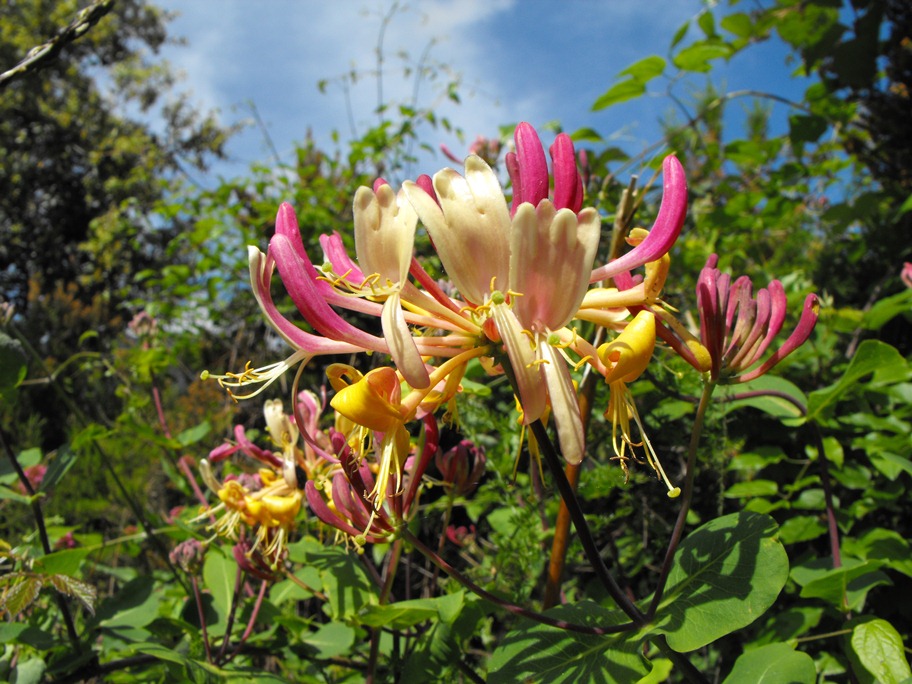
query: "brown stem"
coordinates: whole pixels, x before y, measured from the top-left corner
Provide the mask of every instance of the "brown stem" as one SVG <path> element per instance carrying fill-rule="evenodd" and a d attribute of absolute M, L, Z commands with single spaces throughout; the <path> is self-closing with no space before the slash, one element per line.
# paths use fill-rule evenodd
<path fill-rule="evenodd" d="M 191 584 L 200 621 L 201 631 L 207 662 L 212 663 L 211 647 L 207 629 L 207 625 L 205 617 L 205 612 L 200 591 L 197 577 L 191 574 Z"/>

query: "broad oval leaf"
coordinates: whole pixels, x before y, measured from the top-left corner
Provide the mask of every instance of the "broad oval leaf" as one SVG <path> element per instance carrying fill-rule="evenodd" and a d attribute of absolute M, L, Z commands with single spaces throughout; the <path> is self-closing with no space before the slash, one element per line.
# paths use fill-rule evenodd
<path fill-rule="evenodd" d="M 764 613 L 774 602 L 788 579 L 789 567 L 786 552 L 777 538 L 778 526 L 770 516 L 744 511 L 712 520 L 691 533 L 682 543 L 675 556 L 665 595 L 657 613 L 656 630 L 667 635 L 669 646 L 680 652 L 692 651 L 750 624 Z"/>
<path fill-rule="evenodd" d="M 492 656 L 487 680 L 489 684 L 512 684 L 519 681 L 559 683 L 577 682 L 581 683 L 622 684 L 637 682 L 647 674 L 647 667 L 639 653 L 641 634 L 628 632 L 612 635 L 588 635 L 539 624 L 525 622 L 504 637 Z M 546 612 L 548 616 L 587 626 L 605 626 L 627 622 L 625 616 L 618 611 L 609 611 L 590 601 L 583 601 L 574 605 L 560 606 Z"/>
<path fill-rule="evenodd" d="M 789 644 L 775 643 L 747 651 L 738 658 L 729 676 L 724 680 L 723 684 L 780 684 L 784 682 L 791 684 L 815 684 L 817 675 L 813 659 L 806 653 L 795 651 Z"/>
<path fill-rule="evenodd" d="M 850 641 L 852 649 L 860 665 L 880 684 L 897 684 L 912 676 L 912 672 L 904 652 L 904 646 L 902 638 L 895 628 L 886 620 L 876 619 L 857 625 L 853 630 Z M 863 674 L 856 672 L 857 676 Z"/>

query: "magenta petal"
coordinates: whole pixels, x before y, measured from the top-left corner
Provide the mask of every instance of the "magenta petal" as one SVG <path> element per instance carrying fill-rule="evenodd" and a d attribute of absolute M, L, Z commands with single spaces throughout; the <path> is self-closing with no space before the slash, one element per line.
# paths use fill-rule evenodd
<path fill-rule="evenodd" d="M 439 207 L 440 203 L 433 186 L 433 180 L 428 174 L 422 174 L 416 179 L 415 184 L 427 193 L 430 197 L 434 199 Z"/>
<path fill-rule="evenodd" d="M 330 508 L 321 494 L 317 491 L 313 481 L 308 481 L 305 485 L 305 496 L 311 509 L 317 517 L 323 522 L 352 536 L 360 535 L 360 531 L 356 529 Z"/>
<path fill-rule="evenodd" d="M 782 346 L 778 349 L 760 366 L 756 369 L 739 377 L 738 382 L 747 382 L 763 375 L 805 342 L 813 331 L 818 318 L 819 308 L 819 300 L 815 294 L 809 294 L 806 299 L 799 322 L 792 334 L 786 340 Z"/>
<path fill-rule="evenodd" d="M 655 222 L 647 237 L 635 248 L 626 254 L 592 271 L 589 283 L 607 279 L 622 271 L 628 271 L 660 258 L 670 250 L 680 234 L 685 220 L 687 207 L 687 188 L 684 170 L 679 160 L 673 155 L 668 155 L 663 162 L 663 171 L 664 179 L 663 196 L 659 212 Z"/>
<path fill-rule="evenodd" d="M 364 276 L 361 270 L 351 259 L 338 232 L 335 231 L 331 234 L 322 234 L 319 239 L 324 252 L 324 256 L 332 267 L 334 273 L 340 277 L 344 275 L 347 281 L 360 284 L 364 281 Z"/>
<path fill-rule="evenodd" d="M 350 343 L 367 349 L 386 353 L 388 348 L 384 340 L 364 332 L 353 326 L 339 316 L 325 300 L 318 284 L 318 273 L 301 246 L 300 252 L 297 248 L 295 241 L 277 233 L 270 241 L 269 254 L 274 258 L 283 282 L 296 307 L 313 327 L 320 333 L 331 339 Z"/>
<path fill-rule="evenodd" d="M 515 186 L 513 205 L 517 207 L 516 196 L 520 194 L 520 203 L 527 202 L 535 206 L 543 199 L 547 199 L 549 194 L 549 176 L 544 149 L 534 127 L 525 122 L 521 122 L 515 129 L 514 138 L 516 149 L 516 158 L 518 166 L 518 175 L 521 181 L 520 186 L 521 193 L 516 192 Z"/>
<path fill-rule="evenodd" d="M 759 359 L 770 345 L 772 341 L 781 330 L 785 321 L 787 309 L 787 298 L 780 280 L 773 280 L 769 285 L 767 289 L 769 293 L 771 309 L 769 322 L 767 332 L 755 355 L 755 359 Z"/>
<path fill-rule="evenodd" d="M 305 332 L 290 322 L 279 312 L 272 299 L 271 292 L 271 277 L 274 263 L 270 257 L 251 247 L 249 260 L 251 284 L 256 299 L 267 320 L 280 335 L 294 348 L 313 355 L 340 353 L 355 353 L 362 351 L 362 347 L 332 340 Z"/>
<path fill-rule="evenodd" d="M 554 205 L 557 209 L 568 208 L 577 213 L 581 210 L 583 202 L 583 189 L 581 177 L 577 169 L 573 144 L 568 134 L 560 133 L 550 148 L 550 153 L 552 160 L 552 172 L 554 180 Z"/>

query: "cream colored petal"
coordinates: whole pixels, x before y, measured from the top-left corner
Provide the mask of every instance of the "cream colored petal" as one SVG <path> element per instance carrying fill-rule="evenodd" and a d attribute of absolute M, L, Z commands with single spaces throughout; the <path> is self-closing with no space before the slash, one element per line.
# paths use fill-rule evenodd
<path fill-rule="evenodd" d="M 427 388 L 430 382 L 429 375 L 425 364 L 421 357 L 407 324 L 400 302 L 399 292 L 396 292 L 388 297 L 384 303 L 381 315 L 382 330 L 394 362 L 406 381 L 412 388 L 419 389 Z"/>
<path fill-rule="evenodd" d="M 532 347 L 530 338 L 524 333 L 521 325 L 512 311 L 504 304 L 492 305 L 493 316 L 499 332 L 504 343 L 517 383 L 520 402 L 522 406 L 524 423 L 528 424 L 540 418 L 546 408 L 547 390 Z"/>
<path fill-rule="evenodd" d="M 417 215 L 402 190 L 397 196 L 389 185 L 383 185 L 375 192 L 366 187 L 360 187 L 356 192 L 353 204 L 356 253 L 359 264 L 365 276 L 377 273 L 381 276 L 380 286 L 405 282 L 412 255 Z"/>
<path fill-rule="evenodd" d="M 542 357 L 547 363 L 543 364 L 543 372 L 546 380 L 550 402 L 562 454 L 567 462 L 575 465 L 581 462 L 585 452 L 585 439 L 577 396 L 565 359 L 543 339 L 539 340 Z"/>
<path fill-rule="evenodd" d="M 475 303 L 483 303 L 490 291 L 492 278 L 495 279 L 495 288 L 506 289 L 509 269 L 509 251 L 510 217 L 501 187 L 490 167 L 478 157 L 470 156 L 466 161 L 466 177 L 451 169 L 445 169 L 434 175 L 433 184 L 441 206 L 414 184 L 406 184 L 407 195 L 422 222 L 426 227 L 448 275 L 462 294 Z"/>
<path fill-rule="evenodd" d="M 516 300 L 516 312 L 524 326 L 539 329 L 558 329 L 566 325 L 577 311 L 589 285 L 589 276 L 599 241 L 600 220 L 595 209 L 586 209 L 578 215 L 567 208 L 556 211 L 551 201 L 543 200 L 535 209 L 529 204 L 521 204 L 514 216 L 511 239 L 510 289 L 523 295 Z"/>

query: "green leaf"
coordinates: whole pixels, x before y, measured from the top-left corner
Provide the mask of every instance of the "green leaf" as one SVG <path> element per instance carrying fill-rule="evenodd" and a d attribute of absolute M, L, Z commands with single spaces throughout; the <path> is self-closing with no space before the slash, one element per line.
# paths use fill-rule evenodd
<path fill-rule="evenodd" d="M 723 684 L 815 684 L 817 676 L 814 660 L 805 653 L 795 651 L 789 644 L 775 643 L 753 649 L 742 654 L 737 660 L 729 676 L 724 680 Z"/>
<path fill-rule="evenodd" d="M 29 448 L 18 453 L 16 457 L 20 467 L 24 469 L 35 465 L 41 461 L 42 457 L 42 451 L 38 448 Z M 6 457 L 0 460 L 0 483 L 9 484 L 14 485 L 19 482 L 18 475 Z"/>
<path fill-rule="evenodd" d="M 645 92 L 647 83 L 664 72 L 666 61 L 659 56 L 653 55 L 642 59 L 620 72 L 619 77 L 627 76 L 628 78 L 615 84 L 598 98 L 592 106 L 594 112 L 630 99 L 638 97 Z"/>
<path fill-rule="evenodd" d="M 49 575 L 56 574 L 75 576 L 78 572 L 83 561 L 91 551 L 86 548 L 77 548 L 60 550 L 36 559 L 33 570 Z"/>
<path fill-rule="evenodd" d="M 723 17 L 720 21 L 720 26 L 725 30 L 741 38 L 751 38 L 754 32 L 753 23 L 748 15 L 744 13 L 734 13 Z"/>
<path fill-rule="evenodd" d="M 767 515 L 745 511 L 714 519 L 698 528 L 683 541 L 675 556 L 665 595 L 657 612 L 656 630 L 667 635 L 669 645 L 675 650 L 683 652 L 694 650 L 750 624 L 764 613 L 774 602 L 787 581 L 789 572 L 788 559 L 784 549 L 776 537 L 778 528 L 774 520 Z"/>
<path fill-rule="evenodd" d="M 762 479 L 740 482 L 737 482 L 724 491 L 724 498 L 772 497 L 778 493 L 778 485 L 775 481 Z"/>
<path fill-rule="evenodd" d="M 891 374 L 905 371 L 907 363 L 895 348 L 878 340 L 865 340 L 858 348 L 843 376 L 835 383 L 825 388 L 813 392 L 809 395 L 807 420 L 814 420 L 823 415 L 824 411 L 839 401 L 843 395 L 858 385 L 863 378 L 873 373 L 885 371 Z"/>
<path fill-rule="evenodd" d="M 90 614 L 94 615 L 94 603 L 97 597 L 97 592 L 94 586 L 70 576 L 57 574 L 49 576 L 49 581 L 60 593 L 78 600 Z"/>
<path fill-rule="evenodd" d="M 855 610 L 863 604 L 868 591 L 876 586 L 891 584 L 889 578 L 878 570 L 882 564 L 879 560 L 863 561 L 851 558 L 843 558 L 841 567 L 833 569 L 831 558 L 819 558 L 807 562 L 792 569 L 791 577 L 801 588 L 800 596 L 804 598 L 818 598 L 827 602 L 841 610 Z"/>
<path fill-rule="evenodd" d="M 815 539 L 825 533 L 827 529 L 817 516 L 808 516 L 796 516 L 785 521 L 780 527 L 780 539 L 786 545 Z"/>
<path fill-rule="evenodd" d="M 624 101 L 636 98 L 644 94 L 646 89 L 645 84 L 633 79 L 627 79 L 616 84 L 596 99 L 592 107 L 592 111 L 598 111 L 609 107 Z"/>
<path fill-rule="evenodd" d="M 897 684 L 912 676 L 912 672 L 904 652 L 904 646 L 902 638 L 894 627 L 887 621 L 880 619 L 874 619 L 858 625 L 853 629 L 850 641 L 852 649 L 859 663 L 872 678 L 871 680 L 883 684 Z M 862 673 L 857 672 L 856 667 L 856 673 L 861 680 Z"/>
<path fill-rule="evenodd" d="M 40 490 L 44 492 L 50 491 L 64 476 L 68 471 L 76 462 L 78 457 L 76 452 L 65 445 L 59 449 L 54 457 L 50 462 L 46 473 L 41 483 Z"/>
<path fill-rule="evenodd" d="M 826 119 L 820 116 L 812 115 L 792 114 L 789 118 L 789 138 L 793 145 L 799 145 L 806 142 L 816 142 L 826 131 L 828 127 L 828 123 Z"/>
<path fill-rule="evenodd" d="M 13 402 L 17 391 L 17 388 L 25 377 L 27 372 L 27 359 L 21 343 L 0 330 L 0 404 Z"/>
<path fill-rule="evenodd" d="M 14 618 L 20 613 L 29 607 L 36 599 L 43 585 L 42 578 L 31 576 L 24 576 L 22 580 L 14 584 L 8 588 L 0 601 L 0 610 L 9 612 Z"/>
<path fill-rule="evenodd" d="M 5 486 L 0 486 L 0 500 L 12 500 L 21 503 L 28 504 L 32 501 L 31 497 L 24 495 Z"/>
<path fill-rule="evenodd" d="M 682 49 L 672 59 L 675 66 L 684 71 L 703 73 L 711 69 L 709 62 L 717 59 L 730 57 L 733 51 L 730 44 L 716 42 L 700 41 Z"/>
<path fill-rule="evenodd" d="M 376 602 L 372 584 L 361 564 L 352 553 L 340 547 L 323 545 L 313 538 L 309 537 L 289 546 L 289 557 L 291 561 L 314 566 L 319 572 L 323 591 L 327 597 L 331 616 L 336 620 L 356 615 L 367 604 Z"/>
<path fill-rule="evenodd" d="M 800 407 L 807 406 L 807 397 L 795 384 L 783 378 L 769 375 L 764 375 L 754 380 L 737 386 L 736 395 L 742 395 L 748 393 L 764 392 L 768 394 L 743 398 L 728 402 L 723 405 L 726 412 L 746 407 L 756 408 L 778 419 L 799 418 L 805 415 Z"/>
<path fill-rule="evenodd" d="M 629 76 L 636 81 L 644 84 L 663 73 L 666 66 L 666 59 L 655 55 L 644 58 L 636 62 L 619 73 L 618 76 Z"/>
<path fill-rule="evenodd" d="M 878 527 L 867 531 L 857 539 L 848 538 L 844 539 L 843 548 L 845 553 L 867 560 L 869 559 L 882 561 L 885 566 L 912 577 L 912 551 L 907 540 L 901 535 L 895 531 Z"/>
<path fill-rule="evenodd" d="M 713 14 L 709 11 L 702 11 L 697 18 L 697 24 L 707 38 L 712 38 L 716 36 L 715 22 Z"/>
<path fill-rule="evenodd" d="M 613 635 L 588 635 L 552 627 L 538 623 L 525 622 L 504 637 L 491 657 L 487 682 L 491 684 L 512 684 L 519 681 L 530 681 L 556 683 L 578 682 L 582 684 L 593 682 L 608 684 L 638 682 L 648 671 L 639 651 L 640 638 L 634 634 L 624 633 Z M 587 626 L 607 626 L 627 622 L 626 617 L 618 611 L 609 611 L 588 600 L 576 604 L 557 607 L 545 612 L 548 616 Z"/>
<path fill-rule="evenodd" d="M 198 442 L 205 438 L 211 431 L 211 426 L 208 420 L 203 422 L 193 427 L 183 431 L 176 438 L 180 445 L 185 447 Z"/>
<path fill-rule="evenodd" d="M 443 622 L 452 622 L 458 615 L 461 609 L 464 596 L 463 592 L 430 599 L 419 599 L 400 601 L 392 604 L 378 605 L 368 605 L 359 616 L 361 624 L 374 627 L 388 627 L 394 629 L 405 629 L 427 620 L 439 617 Z"/>
<path fill-rule="evenodd" d="M 18 664 L 10 674 L 9 684 L 40 684 L 43 680 L 47 665 L 41 658 L 31 658 Z"/>
<path fill-rule="evenodd" d="M 227 623 L 227 618 L 231 605 L 237 573 L 237 564 L 233 558 L 229 558 L 225 554 L 211 551 L 206 554 L 203 566 L 203 580 L 205 587 L 212 596 L 213 606 L 218 616 L 218 622 L 214 625 L 210 625 L 210 631 L 214 626 L 216 634 L 223 634 Z"/>
<path fill-rule="evenodd" d="M 270 589 L 269 598 L 272 605 L 279 606 L 288 601 L 295 601 L 304 600 L 312 597 L 313 593 L 292 580 L 288 579 L 277 583 Z M 305 566 L 295 570 L 294 575 L 306 586 L 318 591 L 322 584 L 319 572 L 311 566 Z"/>
<path fill-rule="evenodd" d="M 301 636 L 301 641 L 317 650 L 317 658 L 328 659 L 340 656 L 346 653 L 354 643 L 356 632 L 354 628 L 341 622 L 330 622 L 320 626 L 316 631 Z"/>
<path fill-rule="evenodd" d="M 113 597 L 102 602 L 97 611 L 97 619 L 100 626 L 112 629 L 127 627 L 132 628 L 144 627 L 153 621 L 158 615 L 163 596 L 161 591 L 155 590 L 153 577 L 149 576 L 140 576 L 124 585 L 122 589 Z"/>
<path fill-rule="evenodd" d="M 860 324 L 864 328 L 868 330 L 880 330 L 884 325 L 895 317 L 906 313 L 912 310 L 912 290 L 907 289 L 899 293 L 880 299 L 868 310 L 864 312 Z"/>

